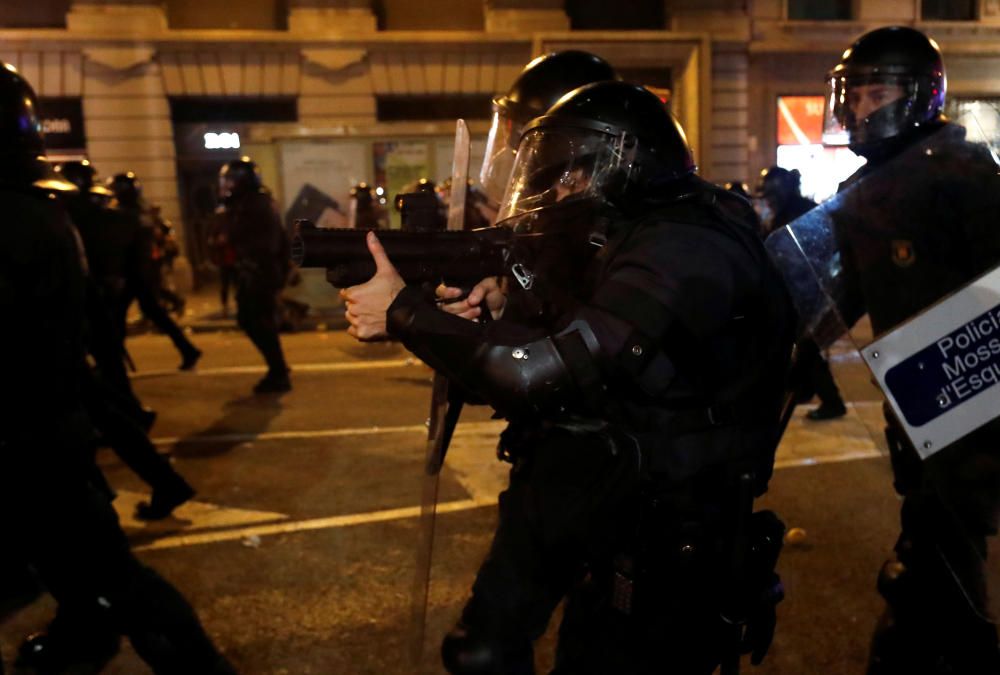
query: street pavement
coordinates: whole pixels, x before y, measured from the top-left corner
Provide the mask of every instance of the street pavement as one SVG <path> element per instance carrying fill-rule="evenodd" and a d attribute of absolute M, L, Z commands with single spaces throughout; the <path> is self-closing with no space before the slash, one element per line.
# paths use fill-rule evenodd
<path fill-rule="evenodd" d="M 160 414 L 150 436 L 197 489 L 197 496 L 163 523 L 141 523 L 132 517 L 133 506 L 149 492 L 110 452 L 102 451 L 98 461 L 119 494 L 115 506 L 138 555 L 176 584 L 193 603 L 211 635 L 243 674 L 346 674 L 441 673 L 436 646 L 457 616 L 495 525 L 496 497 L 506 479 L 506 466 L 493 458 L 500 425 L 483 407 L 465 410 L 441 478 L 424 654 L 418 666 L 410 662 L 410 602 L 416 569 L 425 428 L 432 373 L 396 343 L 358 344 L 332 323 L 314 322 L 308 331 L 283 336 L 295 389 L 285 395 L 253 396 L 250 389 L 265 369 L 246 338 L 223 320 L 216 326 L 201 325 L 192 338 L 205 355 L 194 372 L 177 372 L 178 355 L 162 335 L 140 335 L 129 339 L 137 394 Z M 837 368 L 848 373 L 847 382 L 865 395 L 841 420 L 817 423 L 803 421 L 804 407 L 798 409 L 780 448 L 771 490 L 758 506 L 776 510 L 790 526 L 803 530 L 801 539 L 787 544 L 779 566 L 787 589 L 774 646 L 764 666 L 746 671 L 774 675 L 862 673 L 869 636 L 882 605 L 875 591 L 875 575 L 895 540 L 898 502 L 891 488 L 891 471 L 868 429 L 878 429 L 880 412 L 860 363 L 846 352 L 836 357 Z M 45 597 L 0 624 L 0 648 L 8 663 L 25 633 L 43 628 L 55 608 Z M 104 673 L 149 673 L 126 643 Z M 537 650 L 539 673 L 550 668 L 554 641 L 552 628 Z"/>

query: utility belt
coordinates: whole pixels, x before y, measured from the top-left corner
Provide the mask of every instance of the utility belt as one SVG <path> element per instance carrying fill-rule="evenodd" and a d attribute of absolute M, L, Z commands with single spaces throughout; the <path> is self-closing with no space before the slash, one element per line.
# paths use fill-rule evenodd
<path fill-rule="evenodd" d="M 674 602 L 716 607 L 731 622 L 738 623 L 768 607 L 772 608 L 784 598 L 784 590 L 775 569 L 782 545 L 785 525 L 772 511 L 758 511 L 749 517 L 747 532 L 738 554 L 742 561 L 737 582 L 733 577 L 733 536 L 714 523 L 689 519 L 676 520 L 667 526 L 657 529 L 649 527 L 656 518 L 656 505 L 646 504 L 642 518 L 646 525 L 646 532 L 640 533 L 632 550 L 619 552 L 604 570 L 604 581 L 611 606 L 623 615 L 646 616 L 665 613 Z"/>

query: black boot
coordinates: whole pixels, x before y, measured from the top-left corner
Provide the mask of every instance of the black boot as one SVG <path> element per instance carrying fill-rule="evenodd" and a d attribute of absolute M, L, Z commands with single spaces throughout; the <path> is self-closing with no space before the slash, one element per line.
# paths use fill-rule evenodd
<path fill-rule="evenodd" d="M 192 348 L 191 350 L 185 352 L 182 357 L 182 362 L 179 367 L 179 370 L 186 371 L 192 370 L 202 355 L 202 352 L 196 348 Z"/>
<path fill-rule="evenodd" d="M 40 675 L 55 675 L 70 671 L 74 673 L 100 673 L 103 668 L 119 651 L 120 637 L 117 633 L 88 630 L 71 631 L 67 626 L 57 629 L 51 626 L 49 631 L 34 634 L 25 639 L 20 647 L 16 663 L 17 668 L 29 668 Z"/>
<path fill-rule="evenodd" d="M 288 371 L 282 372 L 270 372 L 255 385 L 253 389 L 255 394 L 280 393 L 290 391 L 292 387 L 291 385 Z"/>
<path fill-rule="evenodd" d="M 162 488 L 154 490 L 149 502 L 142 502 L 137 505 L 135 515 L 137 519 L 146 521 L 161 520 L 169 517 L 176 508 L 192 498 L 195 494 L 195 490 L 181 478 L 179 483 L 166 489 Z"/>
<path fill-rule="evenodd" d="M 806 419 L 814 421 L 820 421 L 838 418 L 846 415 L 846 408 L 842 401 L 838 401 L 834 403 L 823 402 L 817 408 L 806 413 Z"/>

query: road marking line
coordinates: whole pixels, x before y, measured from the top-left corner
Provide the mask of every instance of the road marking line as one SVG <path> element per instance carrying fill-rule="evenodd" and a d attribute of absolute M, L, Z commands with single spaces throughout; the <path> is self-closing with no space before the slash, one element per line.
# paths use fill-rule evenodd
<path fill-rule="evenodd" d="M 290 440 L 402 433 L 412 433 L 427 434 L 427 426 L 421 425 L 349 428 L 274 432 L 266 432 L 258 434 L 246 433 L 223 434 L 185 437 L 164 437 L 151 439 L 155 446 L 172 445 L 182 442 L 186 444 L 196 443 L 201 444 Z M 500 421 L 489 421 L 485 422 L 468 422 L 459 424 L 455 431 L 455 435 L 471 434 L 494 430 L 498 435 L 506 422 Z"/>
<path fill-rule="evenodd" d="M 156 550 L 242 539 L 253 536 L 259 537 L 313 530 L 338 528 L 371 523 L 414 518 L 421 514 L 421 506 L 413 506 L 365 513 L 336 516 L 283 523 L 246 527 L 230 530 L 171 536 L 162 538 L 141 546 L 135 547 L 136 551 Z M 496 502 L 486 502 L 467 499 L 438 504 L 437 513 L 449 513 L 490 506 Z"/>
<path fill-rule="evenodd" d="M 375 360 L 352 362 L 331 362 L 296 364 L 291 365 L 292 373 L 315 372 L 337 372 L 376 369 L 385 369 L 405 367 L 420 365 L 419 361 L 411 357 L 402 359 Z M 211 368 L 202 368 L 187 372 L 171 369 L 143 371 L 131 375 L 131 379 L 141 379 L 170 376 L 224 376 L 266 373 L 267 369 L 266 365 L 254 365 L 252 366 L 235 366 Z"/>
<path fill-rule="evenodd" d="M 121 525 L 129 534 L 158 535 L 166 536 L 177 529 L 178 521 L 187 521 L 196 525 L 197 531 L 212 529 L 221 530 L 227 528 L 244 527 L 267 522 L 288 521 L 291 517 L 283 513 L 239 508 L 195 500 L 187 501 L 174 510 L 171 521 L 142 521 L 135 518 L 135 508 L 141 502 L 150 500 L 150 494 L 128 490 L 116 490 L 117 496 L 114 503 Z"/>
<path fill-rule="evenodd" d="M 151 439 L 154 444 L 159 446 L 172 445 L 182 442 L 186 444 L 234 443 L 245 442 L 293 440 L 400 433 L 426 433 L 426 425 L 401 425 L 393 426 L 354 427 L 316 430 L 293 430 L 276 432 L 223 434 L 182 437 L 162 437 Z M 499 433 L 507 422 L 501 420 L 480 422 L 462 422 L 456 428 L 455 434 L 479 433 L 494 429 Z M 865 401 L 856 403 L 846 403 L 849 408 L 863 408 L 881 406 L 881 401 Z M 804 410 L 811 409 L 815 406 L 798 406 Z"/>
<path fill-rule="evenodd" d="M 871 449 L 834 455 L 815 457 L 803 457 L 775 461 L 774 470 L 819 465 L 853 461 L 877 458 L 884 455 L 876 449 Z"/>
<path fill-rule="evenodd" d="M 331 529 L 413 518 L 422 514 L 420 505 L 393 509 L 304 520 L 252 526 L 219 531 L 201 532 L 164 537 L 134 548 L 138 551 L 159 550 L 244 539 L 253 536 L 260 537 L 316 530 Z M 876 451 L 851 453 L 843 456 L 793 459 L 776 464 L 775 469 L 780 469 L 870 459 L 882 456 Z M 437 514 L 454 513 L 496 505 L 496 498 L 486 499 L 466 499 L 437 504 Z"/>

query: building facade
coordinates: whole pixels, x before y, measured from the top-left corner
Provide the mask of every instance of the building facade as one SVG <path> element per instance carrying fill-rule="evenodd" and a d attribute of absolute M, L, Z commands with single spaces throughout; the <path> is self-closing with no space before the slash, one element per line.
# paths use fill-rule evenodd
<path fill-rule="evenodd" d="M 608 3 L 580 0 L 249 0 L 237 4 L 216 0 L 44 0 L 0 9 L 0 58 L 20 69 L 37 88 L 55 156 L 87 156 L 104 176 L 131 169 L 141 178 L 146 195 L 175 223 L 194 266 L 204 264 L 204 221 L 214 204 L 214 177 L 221 162 L 246 153 L 257 159 L 285 214 L 327 215 L 337 225 L 351 184 L 363 180 L 383 186 L 387 195 L 417 176 L 441 178 L 449 174 L 454 118 L 462 115 L 482 138 L 490 112 L 489 97 L 506 88 L 531 56 L 557 49 L 582 48 L 604 56 L 629 79 L 661 90 L 690 136 L 703 175 L 711 180 L 747 180 L 776 161 L 804 162 L 821 150 L 785 146 L 812 145 L 816 98 L 824 96 L 824 76 L 850 41 L 865 30 L 887 24 L 915 25 L 937 38 L 947 57 L 951 95 L 970 98 L 1000 95 L 1000 0 L 650 0 L 635 0 L 607 14 Z M 829 158 L 814 158 L 815 173 L 831 173 Z"/>

